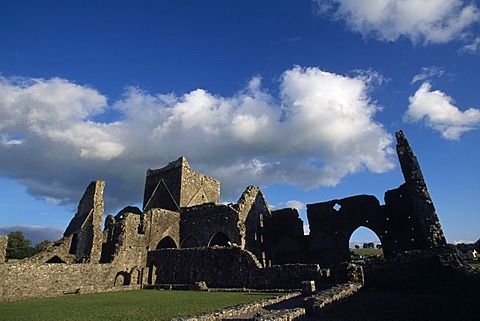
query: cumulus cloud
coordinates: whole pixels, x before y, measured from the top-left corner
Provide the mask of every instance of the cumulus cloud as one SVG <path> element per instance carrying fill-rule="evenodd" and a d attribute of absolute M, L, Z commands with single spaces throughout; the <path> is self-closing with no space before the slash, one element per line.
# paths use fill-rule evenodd
<path fill-rule="evenodd" d="M 328 16 L 334 19 L 345 21 L 348 28 L 365 36 L 372 36 L 377 39 L 387 41 L 394 41 L 402 37 L 406 37 L 414 43 L 443 43 L 464 37 L 468 37 L 473 26 L 480 22 L 480 10 L 473 2 L 461 0 L 366 0 L 362 1 L 352 0 L 314 0 L 318 14 Z"/>
<path fill-rule="evenodd" d="M 91 179 L 102 179 L 107 181 L 105 194 L 107 209 L 138 203 L 142 198 L 145 169 L 161 167 L 182 155 L 186 156 L 193 168 L 221 180 L 223 199 L 234 201 L 248 184 L 265 186 L 278 182 L 293 184 L 306 188 L 338 184 L 345 175 L 364 170 L 379 173 L 387 171 L 393 167 L 391 146 L 392 138 L 374 118 L 379 108 L 369 97 L 373 76 L 366 73 L 351 77 L 331 73 L 315 68 L 295 67 L 284 72 L 281 78 L 279 97 L 274 97 L 262 89 L 260 77 L 253 77 L 246 87 L 229 97 L 214 95 L 203 89 L 197 89 L 181 95 L 149 93 L 137 88 L 126 88 L 122 98 L 108 105 L 106 97 L 93 88 L 79 85 L 63 79 L 0 79 L 0 173 L 25 185 L 29 193 L 55 203 L 76 204 Z M 113 109 L 122 116 L 105 123 L 95 122 L 107 109 Z"/>
<path fill-rule="evenodd" d="M 462 112 L 456 105 L 453 98 L 438 90 L 432 90 L 429 82 L 424 82 L 414 95 L 409 98 L 410 103 L 408 109 L 404 115 L 404 121 L 411 122 L 423 122 L 429 127 L 441 133 L 443 138 L 450 140 L 458 140 L 462 134 L 480 128 L 480 109 L 470 108 Z"/>

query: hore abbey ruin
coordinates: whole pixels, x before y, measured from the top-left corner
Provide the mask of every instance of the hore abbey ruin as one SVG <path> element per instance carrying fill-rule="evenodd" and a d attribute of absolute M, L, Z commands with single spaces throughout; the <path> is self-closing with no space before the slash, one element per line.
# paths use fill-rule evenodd
<path fill-rule="evenodd" d="M 64 232 L 63 238 L 52 243 L 45 251 L 24 260 L 5 261 L 6 237 L 0 237 L 0 300 L 4 301 L 47 296 L 144 288 L 183 287 L 197 290 L 215 288 L 270 289 L 300 289 L 303 281 L 314 281 L 317 288 L 353 283 L 373 287 L 429 287 L 440 282 L 478 288 L 479 274 L 468 267 L 451 246 L 447 244 L 418 162 L 404 134 L 400 131 L 396 133 L 398 158 L 405 181 L 397 188 L 386 191 L 383 206 L 375 196 L 359 195 L 306 205 L 310 235 L 304 235 L 303 224 L 296 209 L 290 208 L 271 210 L 260 188 L 248 186 L 235 204 L 220 204 L 220 182 L 193 170 L 183 156 L 164 167 L 147 171 L 142 210 L 128 205 L 115 216 L 109 214 L 103 222 L 104 210 L 103 193 L 105 181 L 91 181 L 79 203 L 77 212 Z M 361 226 L 369 228 L 380 238 L 385 258 L 357 263 L 350 261 L 349 239 L 354 231 Z M 423 268 L 428 262 L 429 270 Z"/>

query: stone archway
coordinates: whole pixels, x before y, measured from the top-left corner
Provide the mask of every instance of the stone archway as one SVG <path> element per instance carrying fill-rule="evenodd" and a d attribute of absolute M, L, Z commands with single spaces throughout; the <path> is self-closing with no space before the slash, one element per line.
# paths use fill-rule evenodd
<path fill-rule="evenodd" d="M 225 233 L 221 232 L 217 232 L 210 240 L 208 245 L 209 247 L 218 246 L 224 246 L 228 247 L 231 246 L 231 242 L 229 238 Z"/>
<path fill-rule="evenodd" d="M 351 233 L 349 240 L 349 249 L 352 254 L 351 258 L 361 259 L 359 260 L 366 258 L 370 256 L 383 256 L 383 245 L 381 240 L 375 231 L 369 228 L 364 226 L 360 226 Z M 353 245 L 354 242 L 356 246 Z"/>
<path fill-rule="evenodd" d="M 175 241 L 169 236 L 166 236 L 160 240 L 156 247 L 157 250 L 161 249 L 178 248 Z"/>

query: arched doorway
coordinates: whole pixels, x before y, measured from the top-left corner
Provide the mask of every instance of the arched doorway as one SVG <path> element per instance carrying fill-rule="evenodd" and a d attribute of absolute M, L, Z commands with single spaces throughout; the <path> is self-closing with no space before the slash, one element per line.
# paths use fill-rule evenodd
<path fill-rule="evenodd" d="M 208 245 L 209 247 L 218 246 L 231 246 L 231 244 L 230 240 L 227 235 L 222 232 L 217 232 L 210 240 L 210 241 Z"/>
<path fill-rule="evenodd" d="M 177 246 L 175 242 L 170 236 L 166 236 L 158 243 L 156 248 L 157 250 L 161 249 L 176 248 L 177 248 Z"/>
<path fill-rule="evenodd" d="M 359 226 L 351 235 L 349 241 L 349 246 L 352 259 L 357 260 L 362 260 L 366 259 L 370 257 L 383 257 L 383 248 L 382 243 L 380 239 L 376 233 L 372 230 L 363 226 Z"/>

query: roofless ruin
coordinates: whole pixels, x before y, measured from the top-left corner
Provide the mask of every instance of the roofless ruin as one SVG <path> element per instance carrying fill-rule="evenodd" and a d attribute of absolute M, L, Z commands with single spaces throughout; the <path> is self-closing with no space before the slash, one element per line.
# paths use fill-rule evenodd
<path fill-rule="evenodd" d="M 432 275 L 455 275 L 466 284 L 478 284 L 478 277 L 465 272 L 467 268 L 447 244 L 418 162 L 403 132 L 396 132 L 398 158 L 404 178 L 403 184 L 385 193 L 384 206 L 372 195 L 360 195 L 307 205 L 307 212 L 310 235 L 304 235 L 302 222 L 297 211 L 290 208 L 271 210 L 260 188 L 248 186 L 235 204 L 220 204 L 220 182 L 191 169 L 186 159 L 182 157 L 162 168 L 147 171 L 142 211 L 135 207 L 126 207 L 115 216 L 108 214 L 103 225 L 104 206 L 103 199 L 104 181 L 91 182 L 78 205 L 78 210 L 65 231 L 62 239 L 53 243 L 44 251 L 29 259 L 4 262 L 5 238 L 0 239 L 0 300 L 12 300 L 32 297 L 53 296 L 76 292 L 85 293 L 129 288 L 202 285 L 212 288 L 297 289 L 303 280 L 314 280 L 319 287 L 353 281 L 380 287 L 385 285 L 398 286 L 418 285 L 418 276 L 429 275 L 425 282 L 432 279 Z M 353 232 L 361 226 L 369 228 L 381 239 L 385 258 L 359 264 L 350 262 L 349 240 Z M 429 270 L 421 270 L 422 262 L 430 261 Z"/>

